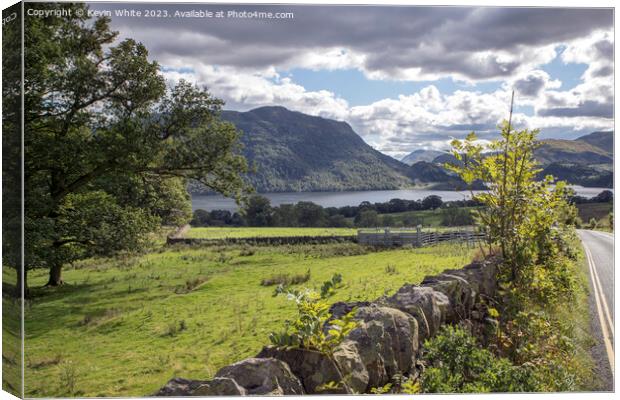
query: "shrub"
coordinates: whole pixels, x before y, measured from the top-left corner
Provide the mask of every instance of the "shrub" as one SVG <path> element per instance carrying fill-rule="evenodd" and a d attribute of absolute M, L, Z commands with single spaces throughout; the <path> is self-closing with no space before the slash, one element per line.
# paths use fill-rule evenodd
<path fill-rule="evenodd" d="M 292 290 L 286 290 L 280 285 L 275 293 L 286 294 L 288 299 L 296 302 L 298 315 L 294 321 L 288 323 L 283 331 L 270 333 L 269 338 L 272 344 L 279 347 L 297 347 L 319 351 L 330 356 L 338 345 L 347 337 L 350 332 L 358 326 L 358 322 L 353 319 L 358 309 L 352 310 L 340 319 L 333 319 L 329 310 L 330 306 L 325 299 L 332 295 L 336 287 L 340 285 L 342 278 L 339 274 L 334 274 L 330 280 L 325 282 L 320 294 L 308 289 L 302 291 Z"/>
<path fill-rule="evenodd" d="M 533 370 L 529 365 L 515 366 L 507 358 L 498 358 L 488 350 L 480 347 L 475 338 L 461 328 L 449 326 L 444 326 L 437 336 L 425 342 L 425 350 L 424 357 L 428 365 L 421 377 L 421 392 L 448 393 L 514 392 L 536 391 L 538 387 Z"/>

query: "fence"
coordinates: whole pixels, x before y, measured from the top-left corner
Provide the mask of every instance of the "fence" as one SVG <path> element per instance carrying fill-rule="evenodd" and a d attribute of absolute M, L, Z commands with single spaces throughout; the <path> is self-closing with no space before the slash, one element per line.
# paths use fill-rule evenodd
<path fill-rule="evenodd" d="M 357 240 L 359 244 L 374 246 L 381 246 L 390 247 L 408 245 L 419 247 L 426 246 L 446 241 L 458 241 L 472 244 L 477 241 L 484 240 L 486 236 L 482 233 L 469 230 L 457 230 L 430 232 L 424 232 L 419 229 L 400 229 L 396 231 L 391 231 L 388 227 L 381 230 L 377 229 L 373 230 L 358 230 Z"/>

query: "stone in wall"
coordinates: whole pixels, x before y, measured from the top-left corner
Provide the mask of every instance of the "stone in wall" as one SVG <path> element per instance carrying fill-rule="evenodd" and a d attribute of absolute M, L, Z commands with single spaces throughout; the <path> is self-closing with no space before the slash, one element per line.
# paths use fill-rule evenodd
<path fill-rule="evenodd" d="M 402 287 L 392 296 L 384 300 L 387 305 L 400 310 L 412 316 L 417 320 L 419 328 L 418 333 L 419 344 L 436 334 L 446 317 L 450 312 L 450 302 L 446 295 L 429 287 L 406 284 Z"/>
<path fill-rule="evenodd" d="M 306 393 L 311 394 L 351 394 L 353 391 L 346 384 L 340 371 L 334 361 L 326 355 L 318 351 L 299 348 L 280 348 L 273 346 L 267 346 L 255 357 L 260 358 L 270 358 L 279 360 L 287 364 L 292 372 L 298 377 L 301 382 Z M 338 387 L 325 387 L 331 383 L 335 383 Z"/>
<path fill-rule="evenodd" d="M 192 396 L 204 396 L 227 395 L 246 395 L 247 391 L 238 385 L 234 380 L 227 378 L 215 378 L 209 381 L 190 380 L 182 378 L 173 378 L 153 396 L 171 396 L 175 397 Z"/>
<path fill-rule="evenodd" d="M 279 360 L 272 358 L 250 358 L 222 368 L 216 374 L 216 378 L 228 378 L 233 380 L 240 386 L 245 389 L 248 395 L 299 395 L 304 393 L 300 380 L 293 373 L 287 364 Z"/>

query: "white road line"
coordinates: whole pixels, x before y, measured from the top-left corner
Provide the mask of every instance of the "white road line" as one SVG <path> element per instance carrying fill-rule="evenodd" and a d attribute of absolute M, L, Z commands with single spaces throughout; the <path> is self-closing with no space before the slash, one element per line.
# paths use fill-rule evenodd
<path fill-rule="evenodd" d="M 596 282 L 595 276 L 596 276 L 595 266 L 590 252 L 584 241 L 583 245 L 586 255 L 593 284 L 596 305 L 602 332 L 603 334 L 603 339 L 605 346 L 612 373 L 615 376 L 614 366 L 615 360 L 614 352 L 609 335 L 608 328 L 611 332 L 613 337 L 613 324 L 610 324 L 609 328 L 607 327 L 603 313 L 601 302 L 601 296 L 605 300 L 602 291 Z M 607 317 L 609 321 L 609 315 L 607 314 Z"/>
<path fill-rule="evenodd" d="M 591 253 L 589 249 L 585 247 L 588 258 L 591 263 L 593 267 L 592 270 L 594 275 L 593 280 L 595 279 L 598 286 L 598 289 L 601 296 L 601 300 L 603 308 L 604 313 L 609 325 L 608 325 L 612 336 L 615 336 L 614 330 L 614 326 L 606 299 L 601 282 L 600 281 L 598 273 L 595 267 L 595 263 Z"/>

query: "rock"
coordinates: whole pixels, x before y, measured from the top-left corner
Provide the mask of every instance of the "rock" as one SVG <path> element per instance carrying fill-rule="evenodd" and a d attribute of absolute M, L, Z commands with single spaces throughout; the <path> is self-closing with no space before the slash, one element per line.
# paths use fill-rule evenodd
<path fill-rule="evenodd" d="M 233 379 L 227 378 L 219 378 L 217 377 L 210 381 L 192 380 L 181 378 L 173 378 L 153 396 L 172 396 L 176 397 L 195 396 L 233 395 L 232 396 L 246 395 L 247 391 L 236 383 Z"/>
<path fill-rule="evenodd" d="M 477 283 L 475 288 L 470 284 L 468 280 L 461 276 L 461 274 L 445 272 L 436 276 L 425 277 L 421 285 L 429 287 L 436 291 L 443 293 L 448 299 L 451 306 L 447 308 L 446 321 L 451 323 L 455 323 L 464 318 L 468 317 L 476 302 L 478 297 L 478 292 Z"/>
<path fill-rule="evenodd" d="M 177 397 L 186 396 L 191 396 L 195 390 L 204 385 L 208 383 L 208 381 L 192 380 L 177 377 L 169 380 L 159 391 L 154 394 L 154 396 L 173 396 Z"/>
<path fill-rule="evenodd" d="M 438 330 L 444 321 L 446 316 L 452 312 L 449 310 L 450 302 L 446 295 L 427 286 L 418 286 L 407 284 L 399 289 L 395 294 L 385 300 L 388 305 L 398 309 L 411 315 L 417 320 L 419 326 L 418 337 L 421 344 L 426 339 L 432 337 Z"/>
<path fill-rule="evenodd" d="M 365 365 L 362 360 L 358 348 L 358 343 L 352 340 L 346 340 L 338 346 L 333 353 L 333 357 L 340 370 L 344 380 L 353 393 L 365 393 L 369 382 L 369 375 Z"/>
<path fill-rule="evenodd" d="M 244 396 L 248 394 L 247 390 L 239 385 L 236 381 L 230 378 L 220 377 L 215 377 L 214 379 L 205 384 L 198 387 L 192 394 L 195 396 Z"/>
<path fill-rule="evenodd" d="M 389 377 L 398 372 L 403 373 L 407 373 L 415 363 L 418 347 L 418 323 L 413 317 L 395 308 L 385 307 L 376 304 L 368 307 L 360 308 L 356 317 L 367 323 L 373 322 L 380 324 L 387 335 L 384 339 L 385 347 L 383 352 L 386 371 Z M 369 326 L 369 332 L 373 332 L 373 327 Z"/>
<path fill-rule="evenodd" d="M 338 303 L 331 308 L 333 317 L 338 318 L 351 311 L 355 307 L 359 307 L 355 319 L 360 320 L 360 326 L 350 333 L 349 339 L 357 344 L 357 351 L 368 375 L 368 384 L 366 389 L 373 387 L 382 386 L 389 381 L 392 376 L 397 373 L 408 373 L 415 363 L 418 347 L 418 323 L 412 316 L 394 308 L 386 307 L 381 305 L 364 302 L 365 303 Z"/>
<path fill-rule="evenodd" d="M 301 382 L 306 393 L 311 394 L 351 394 L 352 390 L 348 386 L 335 362 L 324 354 L 320 352 L 312 350 L 297 348 L 279 348 L 272 346 L 267 346 L 256 356 L 259 358 L 270 358 L 279 360 L 287 364 L 292 372 L 298 377 Z M 324 387 L 331 384 L 337 385 L 334 387 Z"/>
<path fill-rule="evenodd" d="M 395 365 L 391 343 L 391 339 L 385 328 L 381 323 L 372 321 L 363 324 L 350 333 L 349 338 L 357 343 L 360 358 L 365 366 L 369 378 L 367 389 L 374 387 L 383 386 L 390 378 L 386 370 L 386 364 L 385 360 L 387 357 L 392 368 Z"/>
<path fill-rule="evenodd" d="M 233 380 L 240 386 L 246 390 L 248 395 L 300 395 L 304 393 L 300 380 L 294 375 L 288 365 L 281 361 L 273 358 L 249 358 L 236 363 L 222 368 L 216 374 L 216 378 L 229 378 Z"/>

